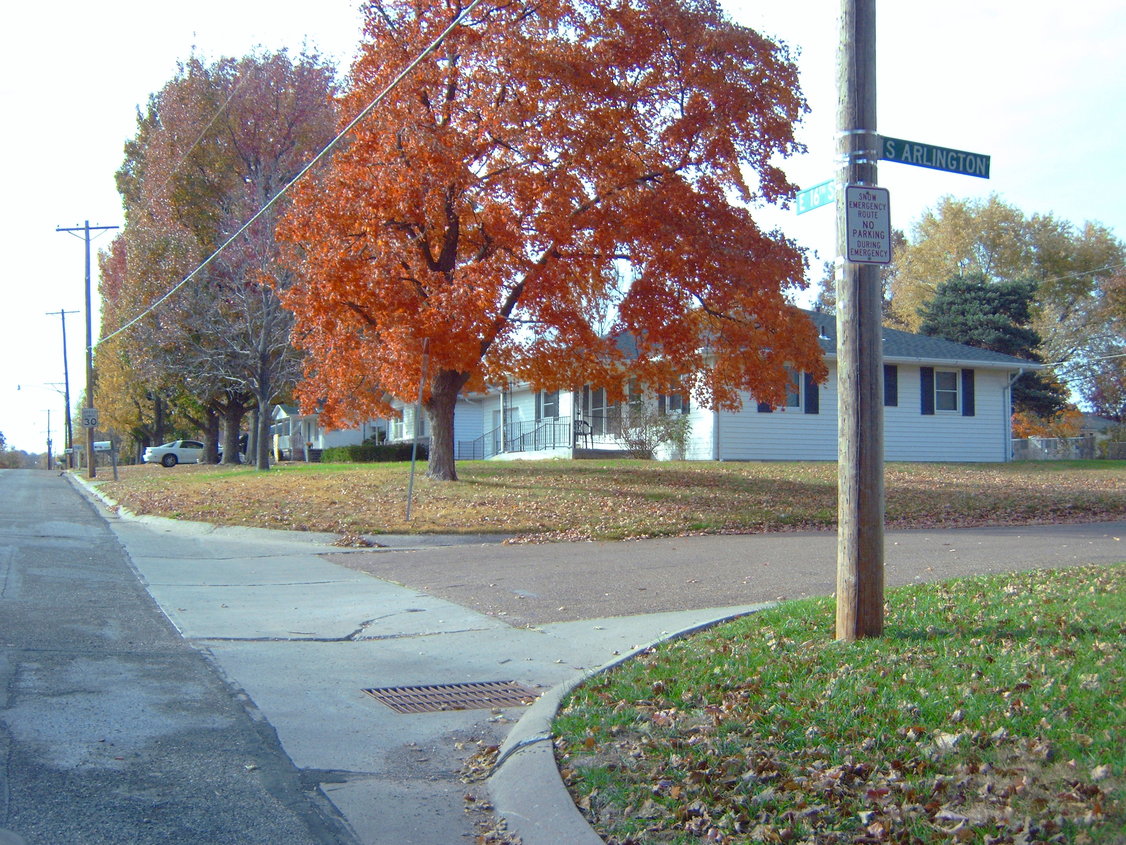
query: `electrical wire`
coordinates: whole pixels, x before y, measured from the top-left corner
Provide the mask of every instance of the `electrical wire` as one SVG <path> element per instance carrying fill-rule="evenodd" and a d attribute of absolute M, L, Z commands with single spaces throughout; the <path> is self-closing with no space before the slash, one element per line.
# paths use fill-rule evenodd
<path fill-rule="evenodd" d="M 93 346 L 97 346 L 126 331 L 170 298 L 207 267 L 229 246 L 240 237 L 284 195 L 338 145 L 349 132 L 386 99 L 416 67 L 441 45 L 451 32 L 463 22 L 482 0 L 472 0 L 467 7 L 420 53 L 395 76 L 366 107 L 362 110 L 330 141 L 280 190 L 193 270 L 173 287 L 130 320 L 111 333 L 98 340 Z"/>
<path fill-rule="evenodd" d="M 204 138 L 211 127 L 219 118 L 242 88 L 249 78 L 249 74 L 241 76 L 222 105 L 217 109 L 208 122 L 172 168 L 158 188 L 158 195 L 162 193 L 178 170 Z M 250 73 L 257 73 L 257 67 L 251 66 Z"/>

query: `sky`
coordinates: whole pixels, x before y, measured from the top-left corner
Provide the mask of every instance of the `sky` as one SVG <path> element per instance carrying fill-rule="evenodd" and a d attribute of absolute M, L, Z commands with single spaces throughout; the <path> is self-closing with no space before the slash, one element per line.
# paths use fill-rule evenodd
<path fill-rule="evenodd" d="M 256 47 L 298 50 L 306 44 L 346 65 L 360 40 L 361 17 L 354 0 L 197 0 L 174 14 L 151 0 L 116 0 L 100 5 L 59 0 L 54 3 L 19 3 L 6 10 L 0 68 L 4 129 L 0 134 L 0 159 L 6 164 L 0 229 L 12 250 L 0 273 L 0 425 L 9 447 L 42 453 L 50 430 L 57 450 L 62 442 L 63 335 L 58 310 L 67 310 L 67 346 L 72 405 L 76 404 L 85 379 L 85 240 L 57 228 L 122 225 L 122 209 L 113 178 L 123 159 L 123 144 L 135 134 L 137 110 L 176 73 L 177 62 L 196 52 L 208 58 L 243 55 Z M 989 180 L 887 162 L 879 166 L 879 184 L 889 190 L 892 226 L 906 231 L 944 196 L 982 199 L 994 194 L 1027 214 L 1041 213 L 1078 224 L 1095 220 L 1126 239 L 1126 5 L 1119 0 L 1086 0 L 1068 8 L 1041 0 L 948 0 L 938 3 L 877 2 L 878 131 L 889 136 L 991 155 Z M 834 177 L 838 0 L 720 0 L 730 17 L 794 48 L 810 111 L 798 134 L 809 151 L 782 164 L 792 181 L 803 189 Z M 764 227 L 777 227 L 809 250 L 815 278 L 822 262 L 834 258 L 834 214 L 826 205 L 799 216 L 792 210 L 756 209 Z M 95 343 L 99 333 L 96 251 L 109 245 L 109 230 L 92 241 L 93 330 Z"/>

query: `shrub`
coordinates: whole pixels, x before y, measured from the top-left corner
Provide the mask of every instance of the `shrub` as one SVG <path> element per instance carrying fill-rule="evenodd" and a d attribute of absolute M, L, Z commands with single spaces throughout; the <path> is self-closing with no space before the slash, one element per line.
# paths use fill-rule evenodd
<path fill-rule="evenodd" d="M 622 428 L 621 437 L 630 456 L 639 459 L 651 459 L 659 446 L 668 445 L 672 450 L 675 458 L 682 458 L 686 448 L 689 425 L 688 417 L 678 413 L 664 414 L 649 410 L 631 413 Z"/>
<path fill-rule="evenodd" d="M 412 443 L 375 444 L 365 443 L 359 444 L 326 448 L 322 454 L 322 462 L 335 463 L 397 462 L 411 460 Z M 422 460 L 428 460 L 428 448 L 426 444 L 419 443 L 417 457 Z"/>

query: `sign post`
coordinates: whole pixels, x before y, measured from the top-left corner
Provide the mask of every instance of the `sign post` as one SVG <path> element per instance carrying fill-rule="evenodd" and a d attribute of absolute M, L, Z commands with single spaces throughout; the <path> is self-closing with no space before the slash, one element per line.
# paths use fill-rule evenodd
<path fill-rule="evenodd" d="M 837 279 L 838 479 L 838 542 L 836 592 L 836 639 L 849 642 L 882 634 L 884 615 L 884 496 L 881 313 L 881 261 L 885 249 L 890 251 L 890 237 L 880 249 L 878 237 L 864 237 L 875 232 L 887 210 L 887 193 L 877 189 L 876 65 L 875 0 L 841 0 L 838 64 L 838 154 L 842 165 L 838 175 L 842 202 L 837 204 L 838 255 L 840 264 Z"/>
<path fill-rule="evenodd" d="M 117 452 L 114 441 L 94 441 L 94 453 L 105 452 L 110 453 L 111 463 L 113 468 L 114 480 L 118 481 L 117 458 Z"/>
<path fill-rule="evenodd" d="M 81 414 L 81 425 L 86 431 L 86 454 L 88 478 L 93 479 L 96 474 L 96 461 L 94 451 L 94 433 L 99 421 L 97 409 L 93 408 L 83 408 Z"/>

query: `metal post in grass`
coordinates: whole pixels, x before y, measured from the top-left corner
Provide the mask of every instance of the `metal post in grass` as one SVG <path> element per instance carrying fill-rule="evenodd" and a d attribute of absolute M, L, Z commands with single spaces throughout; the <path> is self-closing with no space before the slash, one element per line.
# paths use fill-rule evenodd
<path fill-rule="evenodd" d="M 418 443 L 421 433 L 420 422 L 423 409 L 424 388 L 426 373 L 428 366 L 428 339 L 424 339 L 421 359 L 419 387 L 414 420 L 414 430 L 408 488 L 405 519 L 409 522 L 412 514 L 413 495 Z"/>

